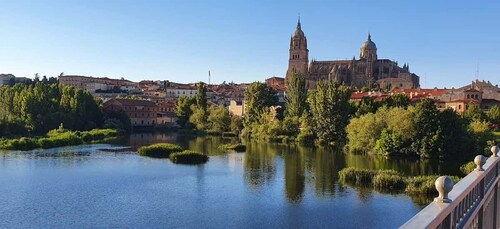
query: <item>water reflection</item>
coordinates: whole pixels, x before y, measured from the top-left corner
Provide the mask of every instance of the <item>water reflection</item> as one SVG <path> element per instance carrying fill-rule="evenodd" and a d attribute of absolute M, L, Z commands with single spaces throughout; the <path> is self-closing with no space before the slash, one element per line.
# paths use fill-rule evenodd
<path fill-rule="evenodd" d="M 244 156 L 243 164 L 244 168 L 244 178 L 245 180 L 251 188 L 256 189 L 262 188 L 265 184 L 270 182 L 275 179 L 276 171 L 276 165 L 275 160 L 277 152 L 275 146 L 268 144 L 259 144 L 253 141 L 247 142 L 247 150 Z"/>
<path fill-rule="evenodd" d="M 220 155 L 226 155 L 218 158 L 232 169 L 241 168 L 244 181 L 249 189 L 255 191 L 261 191 L 276 183 L 283 185 L 282 191 L 287 201 L 294 204 L 301 203 L 304 198 L 306 190 L 311 190 L 316 198 L 327 199 L 332 199 L 337 195 L 344 193 L 348 187 L 338 184 L 338 171 L 346 167 L 353 167 L 371 169 L 392 169 L 407 175 L 447 174 L 452 175 L 460 174 L 459 169 L 460 161 L 443 163 L 438 161 L 426 160 L 394 159 L 365 155 L 344 154 L 341 149 L 331 149 L 269 143 L 252 141 L 246 142 L 247 148 L 246 152 L 242 154 L 237 153 L 229 154 L 218 148 L 222 144 L 239 142 L 239 139 L 207 136 L 202 137 L 184 136 L 169 132 L 161 133 L 144 132 L 131 134 L 119 144 L 132 147 L 131 150 L 115 147 L 105 153 L 130 153 L 140 146 L 163 142 L 169 142 L 178 144 L 185 148 L 204 153 L 211 156 Z M 81 161 L 88 160 L 90 154 L 103 149 L 100 145 L 68 147 L 63 149 L 37 150 L 22 153 L 14 151 L 9 153 L 9 158 L 21 158 L 30 159 L 40 157 L 46 157 L 61 161 L 54 162 L 53 164 L 71 166 Z M 373 190 L 356 187 L 356 194 L 361 201 L 366 201 L 371 198 Z M 200 189 L 203 185 L 204 166 L 200 166 L 197 176 Z M 420 204 L 428 202 L 428 198 L 413 199 L 415 203 Z M 4 158 L 2 162 L 6 161 L 6 154 L 2 154 Z"/>
<path fill-rule="evenodd" d="M 287 200 L 291 203 L 301 203 L 306 187 L 310 187 L 318 198 L 332 199 L 337 192 L 344 192 L 346 187 L 338 184 L 338 171 L 346 167 L 353 167 L 379 170 L 386 169 L 393 169 L 407 176 L 438 174 L 460 175 L 458 168 L 463 162 L 459 160 L 443 162 L 432 160 L 396 159 L 367 155 L 346 154 L 340 149 L 331 149 L 303 146 L 287 145 L 252 141 L 246 142 L 247 149 L 243 156 L 243 174 L 245 182 L 252 190 L 259 190 L 269 184 L 276 182 L 278 166 L 283 166 L 284 191 Z M 185 148 L 201 152 L 212 156 L 226 154 L 218 147 L 222 144 L 239 142 L 239 139 L 208 136 L 201 137 L 177 135 L 171 132 L 161 133 L 144 132 L 131 134 L 126 144 L 136 148 L 145 145 L 162 142 L 170 142 L 178 144 Z M 371 195 L 372 189 L 357 188 L 357 194 L 360 200 L 367 200 Z M 240 163 L 231 157 L 226 157 L 233 163 Z M 415 202 L 425 202 L 426 200 L 420 199 Z"/>

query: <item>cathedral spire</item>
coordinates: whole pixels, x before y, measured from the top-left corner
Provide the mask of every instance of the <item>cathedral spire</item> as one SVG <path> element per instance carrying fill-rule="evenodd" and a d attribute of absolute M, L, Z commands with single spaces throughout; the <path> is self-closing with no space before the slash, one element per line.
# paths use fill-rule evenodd
<path fill-rule="evenodd" d="M 298 16 L 297 29 L 301 29 L 300 16 L 300 12 Z"/>
<path fill-rule="evenodd" d="M 368 37 L 367 40 L 370 41 L 371 41 L 371 35 L 372 34 L 368 33 Z"/>

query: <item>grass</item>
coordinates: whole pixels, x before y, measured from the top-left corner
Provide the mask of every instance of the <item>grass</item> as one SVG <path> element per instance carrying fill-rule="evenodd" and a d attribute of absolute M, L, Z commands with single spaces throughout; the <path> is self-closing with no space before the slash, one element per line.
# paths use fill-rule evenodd
<path fill-rule="evenodd" d="M 94 129 L 90 131 L 71 131 L 59 128 L 54 130 L 49 131 L 46 136 L 42 137 L 23 137 L 16 139 L 0 139 L 0 149 L 7 150 L 30 150 L 38 148 L 50 148 L 83 144 L 90 143 L 106 141 L 115 139 L 118 135 L 118 131 L 111 129 Z"/>
<path fill-rule="evenodd" d="M 221 149 L 224 150 L 230 150 L 238 152 L 245 152 L 246 150 L 246 145 L 239 143 L 237 144 L 224 144 L 218 147 Z"/>
<path fill-rule="evenodd" d="M 410 195 L 420 195 L 427 196 L 438 195 L 434 185 L 435 181 L 438 177 L 437 175 L 421 176 L 405 177 L 393 170 L 374 170 L 351 168 L 343 168 L 339 173 L 340 182 L 362 185 L 370 185 L 378 190 L 391 191 L 400 191 L 404 190 L 404 192 Z M 449 176 L 455 184 L 460 180 L 460 177 L 454 176 Z"/>
<path fill-rule="evenodd" d="M 169 155 L 170 160 L 174 163 L 183 164 L 202 164 L 207 162 L 208 160 L 208 156 L 204 154 L 197 152 L 189 150 L 185 150 L 185 151 L 173 153 Z"/>
<path fill-rule="evenodd" d="M 368 184 L 372 182 L 373 178 L 377 173 L 377 171 L 365 169 L 349 168 L 345 168 L 340 171 L 339 172 L 339 176 L 340 180 L 347 183 L 364 184 Z"/>
<path fill-rule="evenodd" d="M 145 156 L 157 158 L 167 158 L 173 153 L 179 152 L 183 150 L 180 146 L 174 144 L 166 143 L 158 143 L 152 145 L 140 147 L 138 151 L 141 156 Z"/>
<path fill-rule="evenodd" d="M 377 189 L 388 190 L 404 190 L 405 186 L 406 186 L 404 178 L 399 175 L 390 173 L 379 173 L 373 177 L 372 183 L 373 187 Z"/>

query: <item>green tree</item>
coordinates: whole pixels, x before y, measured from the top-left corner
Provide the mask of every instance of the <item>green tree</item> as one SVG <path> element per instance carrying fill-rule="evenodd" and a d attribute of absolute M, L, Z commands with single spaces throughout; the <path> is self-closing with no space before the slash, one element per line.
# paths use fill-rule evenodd
<path fill-rule="evenodd" d="M 481 154 L 489 154 L 487 147 L 487 141 L 493 139 L 493 135 L 490 129 L 490 123 L 486 121 L 482 121 L 477 119 L 471 122 L 468 127 L 470 132 L 471 133 L 475 143 L 476 149 L 475 148 L 476 153 Z"/>
<path fill-rule="evenodd" d="M 257 123 L 265 109 L 266 108 L 277 105 L 278 101 L 277 95 L 275 90 L 271 88 L 266 86 L 266 84 L 259 82 L 254 82 L 248 86 L 244 93 L 245 107 L 246 112 L 244 124 L 247 126 L 253 123 Z"/>
<path fill-rule="evenodd" d="M 380 106 L 380 103 L 376 101 L 375 101 L 373 97 L 362 97 L 361 101 L 358 104 L 357 108 L 356 113 L 355 112 L 356 117 L 360 117 L 362 115 L 369 113 L 375 113 Z"/>
<path fill-rule="evenodd" d="M 186 97 L 187 96 L 183 96 L 178 98 L 175 110 L 176 114 L 178 117 L 178 124 L 184 128 L 189 120 L 189 118 L 192 114 L 191 106 L 196 102 L 194 98 Z"/>
<path fill-rule="evenodd" d="M 352 89 L 339 84 L 339 83 L 332 81 L 318 81 L 317 90 L 312 93 L 309 98 L 310 109 L 311 111 L 313 123 L 313 128 L 317 135 L 319 143 L 322 144 L 344 143 L 346 139 L 346 127 L 349 121 L 350 107 L 349 101 L 352 91 Z"/>
<path fill-rule="evenodd" d="M 220 133 L 230 131 L 231 127 L 231 117 L 230 113 L 224 106 L 220 105 L 218 106 L 211 106 L 209 109 L 208 121 L 210 126 L 210 130 L 215 132 L 219 132 Z"/>
<path fill-rule="evenodd" d="M 442 139 L 442 131 L 440 127 L 439 117 L 438 116 L 439 112 L 435 106 L 434 101 L 429 99 L 423 99 L 415 106 L 413 111 L 414 115 L 415 125 L 417 126 L 415 140 L 412 145 L 413 150 L 418 153 L 418 155 L 425 158 L 442 156 L 444 151 L 444 145 Z"/>
<path fill-rule="evenodd" d="M 500 106 L 496 105 L 494 105 L 488 110 L 487 115 L 489 122 L 490 122 L 497 125 L 500 124 Z"/>
<path fill-rule="evenodd" d="M 474 121 L 475 120 L 485 120 L 485 116 L 483 112 L 479 109 L 479 105 L 475 103 L 471 103 L 467 105 L 465 105 L 469 107 L 464 111 L 463 116 L 465 118 L 470 122 Z"/>
<path fill-rule="evenodd" d="M 199 82 L 197 85 L 197 90 L 198 92 L 196 98 L 196 103 L 199 108 L 204 112 L 206 113 L 207 111 L 207 94 L 206 96 L 207 90 L 205 85 L 203 82 Z"/>
<path fill-rule="evenodd" d="M 243 128 L 243 118 L 239 116 L 232 114 L 231 115 L 231 121 L 230 128 L 233 133 L 239 133 Z"/>
<path fill-rule="evenodd" d="M 287 87 L 286 100 L 286 116 L 291 117 L 301 117 L 303 113 L 307 108 L 307 91 L 305 81 L 305 77 L 301 74 L 294 70 L 291 76 L 286 83 Z"/>
<path fill-rule="evenodd" d="M 384 105 L 388 107 L 408 107 L 410 104 L 410 98 L 407 96 L 403 94 L 395 94 L 397 95 L 392 95 L 388 97 L 383 100 L 382 105 Z"/>
<path fill-rule="evenodd" d="M 189 115 L 189 122 L 193 124 L 197 130 L 208 130 L 209 126 L 208 125 L 206 112 L 201 108 L 196 105 L 191 105 L 192 113 L 190 117 Z"/>

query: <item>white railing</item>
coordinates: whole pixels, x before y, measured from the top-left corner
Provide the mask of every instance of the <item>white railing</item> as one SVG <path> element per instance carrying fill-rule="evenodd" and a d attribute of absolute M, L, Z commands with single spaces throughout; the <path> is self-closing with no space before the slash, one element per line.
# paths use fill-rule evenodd
<path fill-rule="evenodd" d="M 443 176 L 439 177 L 435 183 L 439 196 L 430 204 L 418 213 L 400 228 L 448 228 L 452 229 L 459 228 L 487 228 L 491 229 L 496 228 L 500 228 L 500 184 L 499 180 L 500 176 L 500 159 L 497 154 L 500 150 L 498 146 L 491 147 L 492 156 L 486 160 L 485 156 L 479 155 L 475 157 L 474 162 L 478 167 L 455 185 L 449 177 Z"/>

